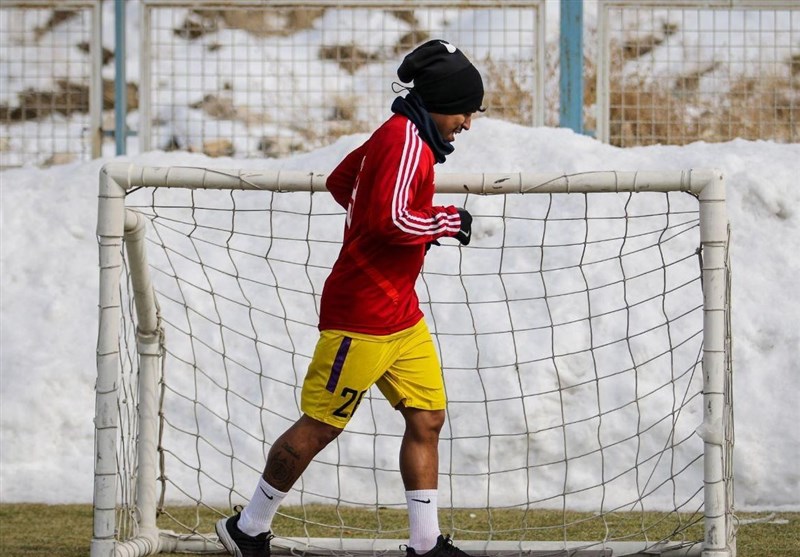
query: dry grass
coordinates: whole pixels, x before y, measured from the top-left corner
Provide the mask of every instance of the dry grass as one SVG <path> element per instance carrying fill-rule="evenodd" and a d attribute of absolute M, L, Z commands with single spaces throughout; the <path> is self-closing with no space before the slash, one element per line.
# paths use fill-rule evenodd
<path fill-rule="evenodd" d="M 88 555 L 92 529 L 92 508 L 87 505 L 0 504 L 0 554 L 6 557 L 31 557 L 38 556 L 83 557 Z M 797 557 L 800 553 L 800 513 L 754 514 L 748 513 L 738 517 L 746 523 L 740 526 L 737 539 L 738 557 Z M 359 537 L 359 527 L 372 528 L 379 520 L 387 538 L 404 538 L 406 519 L 403 511 L 383 509 L 378 517 L 374 512 L 346 513 L 345 519 L 350 529 L 319 529 L 310 531 L 310 535 L 337 535 Z M 529 539 L 564 539 L 564 534 L 558 525 L 565 517 L 560 511 L 538 511 L 529 513 L 528 524 L 552 525 L 539 531 Z M 567 513 L 566 519 L 576 524 L 566 532 L 569 539 L 591 539 L 602 534 L 601 523 L 586 514 Z M 284 536 L 305 535 L 297 522 L 285 517 L 279 517 L 274 528 Z M 480 513 L 471 518 L 470 511 L 462 511 L 454 519 L 463 527 L 481 527 L 489 517 Z M 617 515 L 609 519 L 610 529 L 626 527 L 626 522 L 638 522 L 642 520 L 641 514 Z M 213 523 L 221 514 L 208 511 L 199 516 L 198 531 L 213 532 Z M 332 511 L 315 508 L 310 511 L 321 521 L 338 522 L 339 516 Z M 193 509 L 174 509 L 175 516 L 193 525 L 197 519 Z M 503 527 L 504 521 L 511 519 L 518 523 L 520 518 L 505 516 L 505 512 L 495 512 L 491 518 L 495 527 Z M 455 539 L 476 539 L 476 535 L 463 531 L 455 533 Z M 452 517 L 443 512 L 440 519 L 445 530 Z M 174 527 L 161 518 L 162 526 Z M 295 509 L 287 509 L 288 514 L 299 512 Z"/>
<path fill-rule="evenodd" d="M 51 32 L 61 24 L 79 16 L 79 12 L 74 10 L 65 10 L 55 9 L 48 19 L 43 25 L 39 26 L 34 29 L 34 36 L 37 41 L 41 39 L 45 35 Z"/>
<path fill-rule="evenodd" d="M 364 50 L 352 44 L 342 45 L 324 46 L 320 47 L 318 54 L 320 59 L 334 62 L 338 64 L 340 68 L 352 76 L 362 67 L 378 60 L 377 56 Z"/>
<path fill-rule="evenodd" d="M 241 30 L 255 36 L 287 36 L 299 31 L 310 28 L 317 19 L 324 13 L 325 9 L 316 7 L 308 6 L 304 7 L 284 7 L 270 8 L 256 7 L 248 9 L 195 9 L 190 12 L 180 26 L 173 30 L 174 34 L 183 38 L 194 40 L 224 28 Z"/>
<path fill-rule="evenodd" d="M 711 142 L 741 138 L 753 140 L 769 138 L 776 141 L 789 142 L 800 142 L 800 94 L 794 91 L 788 79 L 775 76 L 768 78 L 742 78 L 733 83 L 729 91 L 721 93 L 713 100 L 694 90 L 688 81 L 696 81 L 700 76 L 686 76 L 678 81 L 679 87 L 665 88 L 658 84 L 647 84 L 642 79 L 634 82 L 611 79 L 609 120 L 610 124 L 609 143 L 623 147 L 654 144 L 684 144 L 700 140 Z"/>
<path fill-rule="evenodd" d="M 627 60 L 639 58 L 649 53 L 662 44 L 671 36 L 677 33 L 679 29 L 675 23 L 662 22 L 660 31 L 641 36 L 635 35 L 623 41 L 621 48 L 622 57 Z"/>
<path fill-rule="evenodd" d="M 493 117 L 529 126 L 533 121 L 534 107 L 533 102 L 534 98 L 529 88 L 524 86 L 515 69 L 507 64 L 496 62 L 488 57 L 483 63 L 483 72 L 486 78 L 485 88 L 486 92 L 485 102 L 489 114 Z"/>
<path fill-rule="evenodd" d="M 22 91 L 17 95 L 18 101 L 16 106 L 12 107 L 5 104 L 0 104 L 0 121 L 11 122 L 36 121 L 47 117 L 55 113 L 67 116 L 74 113 L 88 113 L 90 92 L 89 85 L 62 79 L 56 81 L 56 86 L 54 90 L 45 90 L 29 88 Z M 103 108 L 107 110 L 113 109 L 115 97 L 113 80 L 106 79 L 102 81 L 103 95 Z M 138 108 L 138 86 L 130 82 L 127 87 L 127 110 L 134 110 Z"/>
<path fill-rule="evenodd" d="M 795 83 L 784 77 L 772 76 L 764 78 L 744 78 L 736 82 L 723 102 L 717 105 L 716 115 L 713 107 L 708 107 L 698 125 L 711 137 L 739 137 L 752 140 L 769 138 L 776 141 L 793 142 L 800 142 L 800 80 L 794 78 Z"/>
<path fill-rule="evenodd" d="M 781 142 L 800 142 L 800 69 L 800 58 L 785 61 L 789 66 L 788 76 L 778 75 L 732 78 L 727 89 L 712 96 L 698 91 L 701 79 L 719 69 L 719 64 L 710 64 L 677 77 L 668 82 L 652 80 L 645 76 L 624 77 L 622 69 L 624 63 L 637 56 L 632 53 L 645 53 L 659 41 L 650 38 L 635 48 L 629 42 L 612 45 L 609 99 L 609 143 L 622 147 L 657 144 L 685 144 L 696 141 L 718 142 L 738 138 L 751 139 L 769 139 Z M 593 60 L 585 59 L 584 106 L 592 106 L 596 101 L 596 66 Z M 586 123 L 587 129 L 592 129 L 596 124 L 592 116 Z M 664 36 L 674 33 L 674 29 L 665 27 Z"/>

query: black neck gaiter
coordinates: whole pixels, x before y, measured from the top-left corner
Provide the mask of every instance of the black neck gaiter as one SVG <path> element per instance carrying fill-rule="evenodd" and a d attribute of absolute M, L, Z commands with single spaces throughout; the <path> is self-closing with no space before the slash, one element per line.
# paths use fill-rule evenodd
<path fill-rule="evenodd" d="M 440 163 L 444 163 L 447 155 L 451 154 L 454 150 L 454 146 L 449 142 L 442 138 L 437 128 L 430 115 L 417 95 L 412 90 L 404 97 L 397 97 L 393 102 L 391 109 L 393 113 L 399 114 L 407 117 L 416 125 L 422 138 L 429 146 L 433 152 L 436 162 Z"/>

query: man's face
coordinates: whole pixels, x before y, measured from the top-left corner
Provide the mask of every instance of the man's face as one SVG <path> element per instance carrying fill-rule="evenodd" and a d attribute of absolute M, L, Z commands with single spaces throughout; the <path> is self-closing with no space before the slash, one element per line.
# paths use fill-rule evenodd
<path fill-rule="evenodd" d="M 432 118 L 442 138 L 449 142 L 455 141 L 455 135 L 459 133 L 463 130 L 469 130 L 471 125 L 471 120 L 473 112 L 451 115 L 447 114 L 431 113 Z"/>

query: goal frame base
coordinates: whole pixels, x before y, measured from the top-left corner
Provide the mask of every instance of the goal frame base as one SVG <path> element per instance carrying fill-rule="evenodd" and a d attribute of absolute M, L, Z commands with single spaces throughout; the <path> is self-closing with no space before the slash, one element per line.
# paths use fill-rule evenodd
<path fill-rule="evenodd" d="M 457 541 L 457 546 L 468 554 L 504 557 L 518 556 L 523 557 L 645 557 L 711 557 L 718 554 L 703 552 L 702 544 L 692 543 L 667 542 L 655 546 L 640 542 L 612 542 L 604 544 L 586 541 L 556 542 L 520 542 L 502 541 L 486 542 L 470 540 Z M 271 554 L 278 555 L 330 556 L 342 554 L 363 557 L 377 555 L 388 557 L 405 557 L 406 553 L 404 549 L 407 540 L 395 539 L 351 539 L 274 537 L 271 543 Z M 201 554 L 218 554 L 224 551 L 215 534 L 182 535 L 169 531 L 160 531 L 157 542 L 148 538 L 137 538 L 116 544 L 115 555 L 150 555 L 165 552 Z"/>

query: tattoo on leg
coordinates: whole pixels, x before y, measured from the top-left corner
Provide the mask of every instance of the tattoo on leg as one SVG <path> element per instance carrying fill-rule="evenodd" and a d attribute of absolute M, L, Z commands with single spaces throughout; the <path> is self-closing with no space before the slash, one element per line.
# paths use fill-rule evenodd
<path fill-rule="evenodd" d="M 264 479 L 273 486 L 283 491 L 288 491 L 296 480 L 296 472 L 299 456 L 296 450 L 287 443 L 283 443 L 272 455 L 264 472 Z"/>
<path fill-rule="evenodd" d="M 284 450 L 297 460 L 300 458 L 298 453 L 288 442 L 284 442 L 280 447 Z"/>

